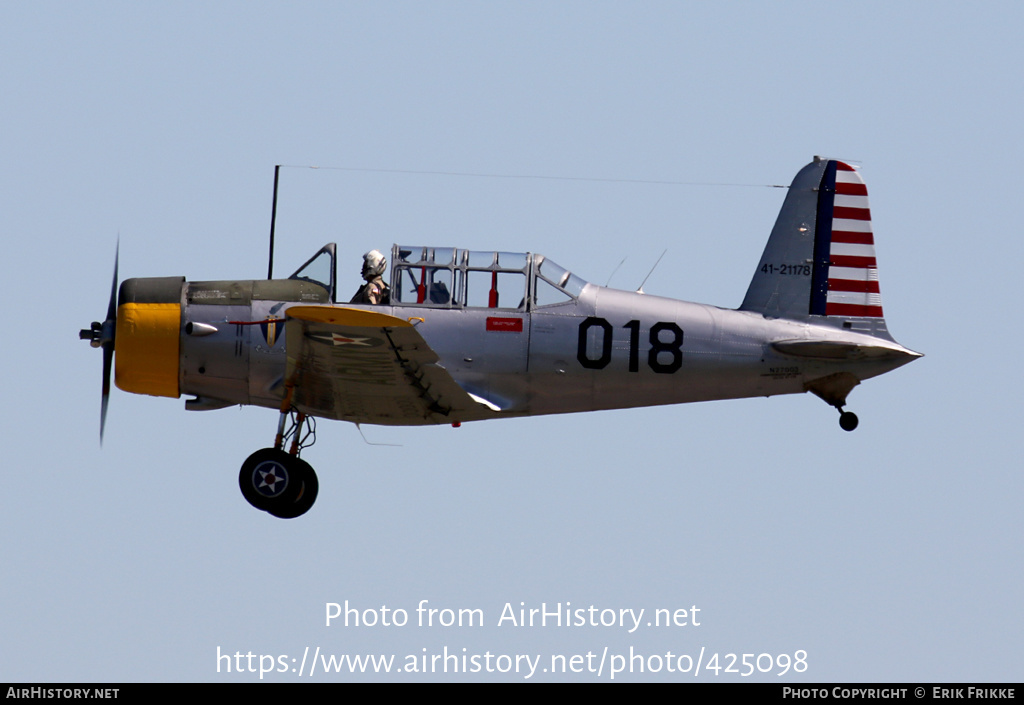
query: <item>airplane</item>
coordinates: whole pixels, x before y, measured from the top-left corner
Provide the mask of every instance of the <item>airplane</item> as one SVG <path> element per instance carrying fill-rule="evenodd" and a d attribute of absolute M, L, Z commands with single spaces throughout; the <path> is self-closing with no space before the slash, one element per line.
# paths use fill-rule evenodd
<path fill-rule="evenodd" d="M 126 392 L 175 398 L 191 394 L 184 408 L 195 411 L 250 404 L 279 411 L 275 443 L 250 455 L 239 471 L 240 492 L 251 505 L 281 519 L 299 517 L 313 506 L 320 486 L 314 469 L 299 457 L 317 418 L 386 425 L 460 424 L 471 421 L 811 392 L 838 410 L 841 429 L 853 431 L 858 417 L 845 409 L 848 393 L 862 381 L 890 371 L 922 356 L 894 341 L 883 318 L 867 189 L 858 171 L 843 161 L 815 157 L 793 180 L 741 305 L 734 310 L 593 285 L 541 254 L 398 245 L 391 248 L 390 301 L 386 304 L 346 304 L 337 302 L 335 244 L 327 244 L 287 279 L 188 282 L 184 277 L 130 278 L 117 285 L 117 255 L 107 317 L 79 334 L 103 352 L 101 442 L 108 403 L 112 360 L 116 386 Z"/>

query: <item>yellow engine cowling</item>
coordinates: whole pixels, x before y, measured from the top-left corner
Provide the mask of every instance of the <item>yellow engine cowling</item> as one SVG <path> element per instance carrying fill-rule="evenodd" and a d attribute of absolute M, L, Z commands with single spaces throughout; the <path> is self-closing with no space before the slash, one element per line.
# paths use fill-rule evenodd
<path fill-rule="evenodd" d="M 179 366 L 181 323 L 181 295 L 184 277 L 128 279 L 123 282 L 119 291 L 115 343 L 115 384 L 121 390 L 132 393 L 179 398 Z"/>

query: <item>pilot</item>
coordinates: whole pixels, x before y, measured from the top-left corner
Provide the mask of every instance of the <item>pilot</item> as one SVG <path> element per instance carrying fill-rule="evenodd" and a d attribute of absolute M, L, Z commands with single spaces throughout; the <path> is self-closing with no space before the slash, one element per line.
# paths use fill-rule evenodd
<path fill-rule="evenodd" d="M 377 250 L 372 250 L 363 255 L 362 276 L 365 281 L 353 297 L 350 303 L 371 304 L 390 304 L 390 289 L 381 276 L 386 271 L 387 261 L 383 254 Z"/>

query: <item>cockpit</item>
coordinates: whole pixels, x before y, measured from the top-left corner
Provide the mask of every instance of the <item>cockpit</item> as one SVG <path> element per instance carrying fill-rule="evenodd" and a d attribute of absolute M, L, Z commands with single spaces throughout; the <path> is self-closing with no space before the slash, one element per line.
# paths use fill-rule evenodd
<path fill-rule="evenodd" d="M 476 251 L 453 248 L 393 245 L 391 255 L 390 280 L 392 305 L 446 308 L 485 308 L 521 311 L 571 302 L 577 299 L 587 282 L 540 254 Z M 336 246 L 332 243 L 322 248 L 288 278 L 317 284 L 327 289 L 329 301 L 336 302 Z"/>
<path fill-rule="evenodd" d="M 480 251 L 446 248 L 395 245 L 392 250 L 391 301 L 393 305 L 414 305 L 447 308 L 469 307 L 514 310 L 523 310 L 566 303 L 577 299 L 587 282 L 539 254 Z"/>

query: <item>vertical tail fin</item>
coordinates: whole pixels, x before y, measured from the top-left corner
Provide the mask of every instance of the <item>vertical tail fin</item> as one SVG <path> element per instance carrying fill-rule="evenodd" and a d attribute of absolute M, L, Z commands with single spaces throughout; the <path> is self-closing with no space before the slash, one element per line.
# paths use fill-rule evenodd
<path fill-rule="evenodd" d="M 871 220 L 865 182 L 853 168 L 843 162 L 829 161 L 819 193 L 818 219 L 815 241 L 815 257 L 810 311 L 811 315 L 883 318 L 879 289 Z"/>
<path fill-rule="evenodd" d="M 816 159 L 796 174 L 740 309 L 780 318 L 807 319 L 890 339 L 883 316 L 866 185 L 858 173 L 843 161 Z"/>

